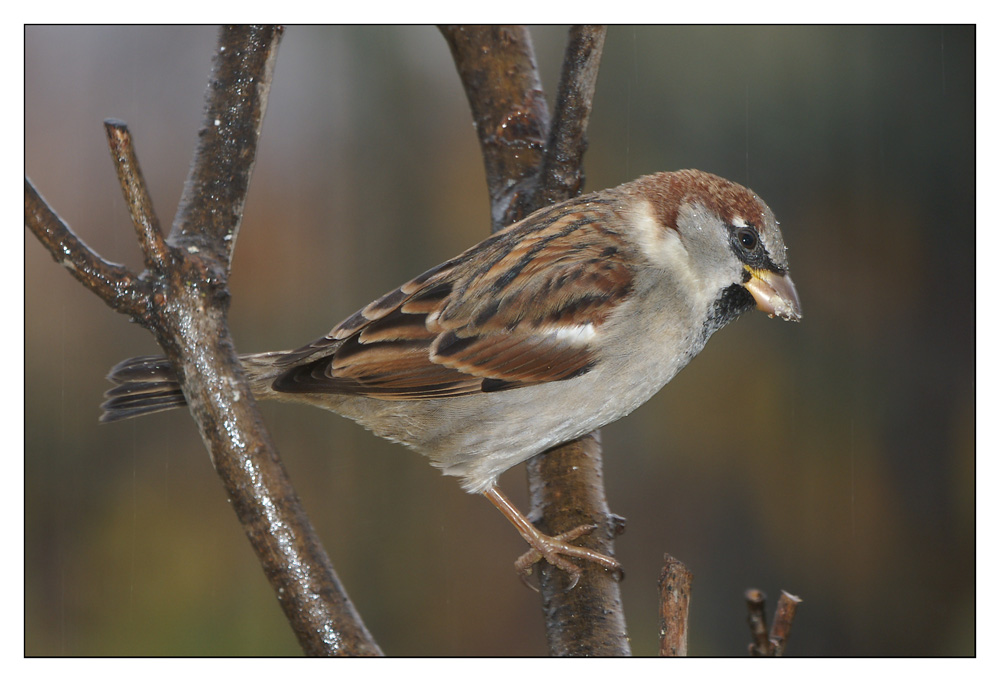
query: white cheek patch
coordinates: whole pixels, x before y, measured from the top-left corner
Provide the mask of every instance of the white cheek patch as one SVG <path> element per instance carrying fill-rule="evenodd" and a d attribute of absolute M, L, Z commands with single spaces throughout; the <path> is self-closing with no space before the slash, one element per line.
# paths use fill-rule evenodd
<path fill-rule="evenodd" d="M 696 267 L 695 259 L 710 256 L 716 248 L 729 248 L 724 244 L 720 247 L 712 242 L 722 240 L 718 235 L 717 218 L 707 215 L 707 211 L 703 206 L 687 204 L 681 207 L 678 218 L 686 227 L 686 239 L 690 239 L 692 251 L 676 229 L 662 227 L 656 219 L 651 206 L 647 203 L 636 212 L 634 220 L 640 246 L 648 261 L 663 271 L 666 277 L 666 285 L 682 293 L 681 298 L 689 303 L 692 310 L 707 310 L 717 295 L 722 282 L 705 281 L 706 272 L 703 267 Z"/>
<path fill-rule="evenodd" d="M 656 219 L 650 204 L 645 202 L 635 213 L 635 223 L 639 243 L 647 259 L 651 262 L 684 277 L 696 279 L 690 265 L 690 255 L 681 240 L 677 230 L 663 227 Z"/>

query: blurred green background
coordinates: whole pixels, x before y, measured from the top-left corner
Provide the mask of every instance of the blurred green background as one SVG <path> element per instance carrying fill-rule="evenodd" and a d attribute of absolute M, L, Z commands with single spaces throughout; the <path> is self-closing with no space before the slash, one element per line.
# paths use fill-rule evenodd
<path fill-rule="evenodd" d="M 788 651 L 794 655 L 934 655 L 975 653 L 974 345 L 975 29 L 970 27 L 611 27 L 590 126 L 586 188 L 595 190 L 660 170 L 699 167 L 752 187 L 780 219 L 806 317 L 798 326 L 751 314 L 720 332 L 691 366 L 634 415 L 604 430 L 608 501 L 629 523 L 616 548 L 628 572 L 622 587 L 634 653 L 653 654 L 657 647 L 656 580 L 665 551 L 683 560 L 695 576 L 690 632 L 692 655 L 744 655 L 749 640 L 742 591 L 755 586 L 770 594 L 769 613 L 781 588 L 803 597 Z M 25 621 L 27 655 L 297 654 L 299 649 L 218 483 L 190 416 L 181 411 L 103 427 L 97 423 L 106 370 L 122 358 L 158 351 L 149 333 L 115 314 L 74 280 L 25 232 Z M 231 329 L 241 352 L 292 348 L 314 339 L 366 302 L 486 236 L 490 218 L 481 161 L 465 98 L 442 36 L 432 27 L 291 27 L 283 39 L 232 277 Z M 266 404 L 262 409 L 301 497 L 357 607 L 385 652 L 397 655 L 545 654 L 539 598 L 521 585 L 511 565 L 524 543 L 497 511 L 401 447 L 380 441 L 347 420 L 307 407 Z M 106 146 L 101 120 L 112 116 L 128 122 L 162 223 L 170 225 L 193 150 L 216 34 L 212 27 L 27 27 L 26 33 L 25 167 L 43 196 L 104 257 L 140 269 L 141 259 Z M 533 28 L 539 65 L 551 105 L 565 40 L 565 27 Z M 523 466 L 506 473 L 501 486 L 520 504 L 526 499 Z"/>

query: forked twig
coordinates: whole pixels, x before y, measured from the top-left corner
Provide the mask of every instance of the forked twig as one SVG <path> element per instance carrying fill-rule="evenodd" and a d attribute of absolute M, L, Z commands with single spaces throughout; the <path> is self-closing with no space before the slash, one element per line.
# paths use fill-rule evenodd
<path fill-rule="evenodd" d="M 798 603 L 799 605 L 802 599 L 783 590 L 775 614 L 775 620 L 769 635 L 767 629 L 765 607 L 766 594 L 757 589 L 748 589 L 745 594 L 748 610 L 748 621 L 753 639 L 748 651 L 754 656 L 783 656 Z"/>

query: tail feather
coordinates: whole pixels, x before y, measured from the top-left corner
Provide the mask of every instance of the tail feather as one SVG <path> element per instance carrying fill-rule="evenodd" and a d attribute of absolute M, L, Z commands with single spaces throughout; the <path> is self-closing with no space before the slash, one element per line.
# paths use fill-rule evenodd
<path fill-rule="evenodd" d="M 99 420 L 103 423 L 112 422 L 156 412 L 177 408 L 186 404 L 175 373 L 169 361 L 164 356 L 142 356 L 123 361 L 110 370 L 107 379 L 116 385 L 104 394 L 106 400 L 101 406 L 104 411 Z"/>
<path fill-rule="evenodd" d="M 140 356 L 123 361 L 111 369 L 106 378 L 115 385 L 103 394 L 105 399 L 101 406 L 104 411 L 98 421 L 104 423 L 113 422 L 152 413 L 178 408 L 186 404 L 177 376 L 169 360 L 162 356 Z M 278 360 L 286 355 L 288 350 L 239 356 L 255 396 L 267 395 L 271 382 L 282 370 L 276 366 Z"/>

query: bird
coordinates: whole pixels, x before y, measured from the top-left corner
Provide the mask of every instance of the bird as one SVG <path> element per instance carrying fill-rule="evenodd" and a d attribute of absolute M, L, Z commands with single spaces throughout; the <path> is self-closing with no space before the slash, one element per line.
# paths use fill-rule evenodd
<path fill-rule="evenodd" d="M 522 577 L 531 571 L 531 562 L 542 559 L 568 572 L 573 588 L 582 571 L 571 557 L 621 573 L 617 559 L 571 542 L 596 527 L 588 524 L 551 537 L 540 532 L 497 487 L 498 476 L 517 464 L 624 417 L 651 398 L 700 352 L 714 332 L 753 308 L 791 322 L 802 318 L 799 297 L 788 270 L 787 249 L 773 211 L 752 190 L 713 174 L 692 169 L 654 174 L 544 207 L 366 305 L 317 340 L 293 350 L 239 356 L 255 398 L 312 404 L 352 419 L 378 435 L 422 453 L 446 475 L 458 477 L 465 491 L 484 495 L 504 514 L 533 549 L 515 563 Z M 101 422 L 111 422 L 185 405 L 177 375 L 165 357 L 143 356 L 121 362 L 110 371 Z"/>

